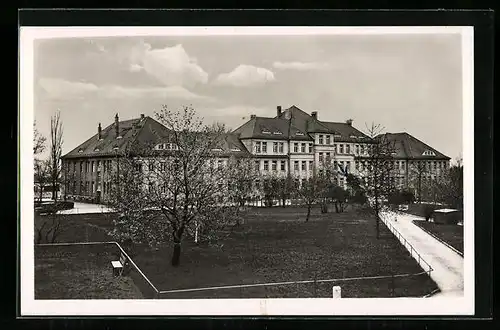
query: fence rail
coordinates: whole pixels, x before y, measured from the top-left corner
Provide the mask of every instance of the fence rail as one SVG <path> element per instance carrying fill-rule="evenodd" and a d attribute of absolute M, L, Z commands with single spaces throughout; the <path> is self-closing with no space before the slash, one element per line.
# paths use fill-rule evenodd
<path fill-rule="evenodd" d="M 120 245 L 118 242 L 112 241 L 106 242 L 85 242 L 63 243 L 49 243 L 37 244 L 34 246 L 66 246 L 89 245 L 96 245 L 113 244 L 117 246 L 121 253 L 123 253 L 132 266 L 139 276 L 140 280 L 145 282 L 152 293 L 152 295 L 148 294 L 143 288 L 141 291 L 143 295 L 150 296 L 153 298 L 159 298 L 159 291 L 146 276 L 135 263 L 132 259 Z"/>
<path fill-rule="evenodd" d="M 239 298 L 247 298 L 242 292 L 243 289 L 259 288 L 264 289 L 264 293 L 267 299 L 269 291 L 271 289 L 271 297 L 275 292 L 272 290 L 276 290 L 280 287 L 293 285 L 297 285 L 297 292 L 300 291 L 298 287 L 301 285 L 313 285 L 310 289 L 311 292 L 310 297 L 316 297 L 321 294 L 327 292 L 331 295 L 331 291 L 333 283 L 337 284 L 344 283 L 348 285 L 349 281 L 351 284 L 357 281 L 389 281 L 389 285 L 387 291 L 388 296 L 394 296 L 396 289 L 395 281 L 398 279 L 421 276 L 425 274 L 429 274 L 434 269 L 411 247 L 410 249 L 419 256 L 419 259 L 427 264 L 429 270 L 416 273 L 397 274 L 387 275 L 358 277 L 321 279 L 316 279 L 292 281 L 261 283 L 220 286 L 196 288 L 168 290 L 158 290 L 154 285 L 140 269 L 131 258 L 117 242 L 111 241 L 109 242 L 91 242 L 69 243 L 36 244 L 36 246 L 64 246 L 110 244 L 114 244 L 119 248 L 120 252 L 124 254 L 138 275 L 133 275 L 135 284 L 144 283 L 147 285 L 141 285 L 141 291 L 146 298 L 151 298 L 155 299 L 164 298 L 169 298 L 173 295 L 177 294 L 194 293 L 201 293 L 209 291 L 238 289 L 241 297 Z M 397 237 L 404 240 L 411 246 L 393 226 L 386 224 Z M 262 294 L 262 290 L 257 293 Z M 234 298 L 234 294 L 229 296 Z"/>
<path fill-rule="evenodd" d="M 391 224 L 388 220 L 383 217 L 379 217 L 381 220 L 394 235 L 401 243 L 410 253 L 410 254 L 418 263 L 430 277 L 430 274 L 433 270 L 432 266 L 428 263 L 406 238 Z M 426 267 L 424 268 L 422 265 L 422 262 Z M 426 268 L 428 269 L 426 270 L 424 269 Z"/>

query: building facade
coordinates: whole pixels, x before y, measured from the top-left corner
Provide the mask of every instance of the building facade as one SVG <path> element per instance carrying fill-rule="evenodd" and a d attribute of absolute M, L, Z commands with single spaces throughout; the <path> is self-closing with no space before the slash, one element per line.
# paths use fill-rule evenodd
<path fill-rule="evenodd" d="M 363 157 L 368 155 L 368 149 L 372 143 L 372 139 L 354 127 L 352 120 L 341 122 L 320 121 L 317 110 L 309 114 L 295 106 L 285 109 L 278 105 L 275 117 L 258 117 L 252 114 L 250 119 L 232 132 L 225 135 L 224 140 L 217 152 L 217 162 L 224 164 L 231 155 L 250 157 L 255 167 L 265 181 L 266 176 L 286 176 L 290 174 L 302 181 L 308 178 L 326 162 L 343 171 L 337 171 L 334 181 L 346 189 L 346 173 L 360 174 L 363 168 Z M 158 122 L 150 117 L 142 115 L 137 119 L 120 121 L 117 113 L 114 123 L 103 129 L 99 123 L 96 134 L 62 157 L 63 169 L 63 195 L 70 199 L 99 202 L 107 199 L 112 189 L 114 168 L 118 168 L 122 151 L 134 143 L 153 143 L 158 150 L 170 150 L 176 147 L 164 140 L 169 131 Z M 415 177 L 426 180 L 439 178 L 449 166 L 450 158 L 407 133 L 386 133 L 387 139 L 393 142 L 396 149 L 394 157 L 395 167 L 398 171 L 395 179 L 399 188 L 416 188 Z"/>

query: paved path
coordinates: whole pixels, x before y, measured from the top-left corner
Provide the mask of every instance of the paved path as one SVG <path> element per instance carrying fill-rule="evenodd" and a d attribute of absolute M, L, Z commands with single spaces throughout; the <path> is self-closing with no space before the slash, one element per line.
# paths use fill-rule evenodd
<path fill-rule="evenodd" d="M 437 284 L 441 292 L 432 297 L 438 297 L 447 296 L 445 297 L 463 296 L 464 286 L 464 280 L 463 276 L 464 270 L 463 258 L 458 254 L 428 234 L 416 225 L 412 223 L 412 220 L 424 220 L 424 218 L 413 215 L 397 213 L 397 215 L 384 212 L 381 215 L 394 227 L 398 230 L 413 247 L 431 266 L 434 270 L 431 273 L 431 277 Z M 397 217 L 397 221 L 393 220 Z"/>
<path fill-rule="evenodd" d="M 58 214 L 77 214 L 98 213 L 107 213 L 112 211 L 111 209 L 103 205 L 86 203 L 76 202 L 74 202 L 74 208 L 72 209 L 60 211 L 59 210 Z"/>

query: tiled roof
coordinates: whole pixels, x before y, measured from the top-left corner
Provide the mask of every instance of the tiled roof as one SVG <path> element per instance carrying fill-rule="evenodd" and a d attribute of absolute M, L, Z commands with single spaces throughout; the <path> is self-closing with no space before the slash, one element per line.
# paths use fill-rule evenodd
<path fill-rule="evenodd" d="M 346 123 L 336 122 L 324 122 L 320 122 L 325 126 L 334 134 L 340 135 L 340 137 L 335 137 L 335 141 L 345 142 L 349 141 L 356 142 L 369 142 L 369 138 L 363 133 L 351 125 Z"/>
<path fill-rule="evenodd" d="M 246 139 L 250 138 L 261 139 L 285 140 L 292 139 L 309 140 L 310 138 L 304 131 L 299 129 L 289 122 L 291 121 L 281 118 L 254 117 L 232 132 L 241 138 L 239 139 Z"/>
<path fill-rule="evenodd" d="M 146 116 L 147 117 L 128 120 L 119 122 L 119 134 L 122 138 L 116 138 L 116 124 L 114 123 L 101 130 L 101 140 L 99 140 L 97 133 L 80 145 L 61 158 L 74 158 L 97 157 L 114 156 L 118 152 L 124 151 L 127 147 L 138 146 L 149 146 L 157 143 L 169 141 L 170 131 L 162 124 L 150 117 Z M 245 147 L 239 140 L 236 134 L 228 133 L 223 136 L 220 146 L 224 154 L 244 155 L 249 154 Z"/>
<path fill-rule="evenodd" d="M 395 143 L 396 154 L 395 157 L 397 158 L 412 159 L 436 159 L 449 160 L 450 158 L 411 135 L 405 132 L 401 133 L 386 133 L 384 134 L 388 141 L 391 141 Z"/>
<path fill-rule="evenodd" d="M 117 138 L 116 133 L 116 122 L 102 129 L 101 134 L 101 138 L 99 141 L 97 133 L 77 147 L 62 157 L 65 158 L 95 157 L 114 155 L 116 154 L 115 148 L 118 148 L 118 152 L 122 151 L 135 143 L 151 143 L 165 135 L 167 130 L 165 127 L 150 117 L 139 118 L 123 121 L 119 121 L 119 135 L 122 138 Z"/>

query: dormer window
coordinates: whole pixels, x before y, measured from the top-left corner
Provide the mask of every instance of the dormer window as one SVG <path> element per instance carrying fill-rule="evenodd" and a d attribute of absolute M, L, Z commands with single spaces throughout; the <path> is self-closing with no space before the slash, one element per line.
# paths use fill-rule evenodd
<path fill-rule="evenodd" d="M 339 138 L 342 136 L 339 134 L 334 134 L 334 138 Z"/>
<path fill-rule="evenodd" d="M 429 150 L 425 150 L 422 154 L 424 156 L 436 156 L 436 155 L 433 151 Z"/>
<path fill-rule="evenodd" d="M 304 136 L 304 133 L 300 132 L 296 132 L 296 135 L 299 136 Z"/>
<path fill-rule="evenodd" d="M 358 137 L 354 135 L 350 135 L 350 138 L 353 139 L 357 139 Z"/>
<path fill-rule="evenodd" d="M 99 152 L 101 150 L 99 148 L 95 148 L 94 150 L 95 152 Z"/>
<path fill-rule="evenodd" d="M 80 148 L 78 151 L 80 153 L 84 152 L 82 151 L 84 150 Z"/>
<path fill-rule="evenodd" d="M 278 131 L 274 131 L 273 134 L 276 135 L 282 135 L 282 132 Z"/>
<path fill-rule="evenodd" d="M 120 135 L 121 136 L 117 136 L 117 139 L 122 139 L 122 136 Z"/>
<path fill-rule="evenodd" d="M 242 151 L 238 148 L 232 148 L 231 151 L 234 152 L 239 152 Z"/>
<path fill-rule="evenodd" d="M 268 130 L 265 129 L 261 131 L 263 132 L 261 133 L 266 134 L 270 134 L 272 133 Z"/>
<path fill-rule="evenodd" d="M 212 148 L 214 149 L 210 149 L 215 152 L 219 152 L 224 151 L 220 148 Z"/>

